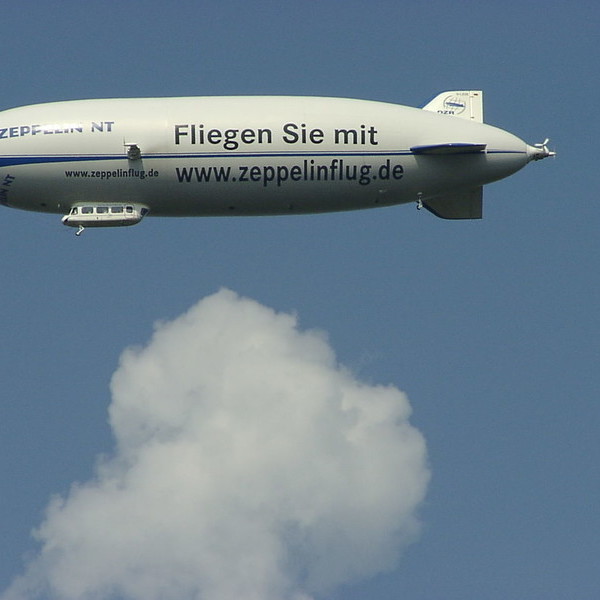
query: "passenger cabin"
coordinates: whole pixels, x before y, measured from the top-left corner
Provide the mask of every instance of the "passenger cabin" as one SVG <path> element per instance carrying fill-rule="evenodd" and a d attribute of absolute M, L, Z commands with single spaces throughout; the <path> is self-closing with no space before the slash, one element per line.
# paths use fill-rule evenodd
<path fill-rule="evenodd" d="M 85 227 L 98 227 L 127 226 L 139 223 L 148 212 L 148 208 L 144 206 L 133 204 L 85 204 L 81 203 L 72 207 L 68 214 L 62 218 L 63 224 L 73 227 L 77 227 L 81 230 Z"/>

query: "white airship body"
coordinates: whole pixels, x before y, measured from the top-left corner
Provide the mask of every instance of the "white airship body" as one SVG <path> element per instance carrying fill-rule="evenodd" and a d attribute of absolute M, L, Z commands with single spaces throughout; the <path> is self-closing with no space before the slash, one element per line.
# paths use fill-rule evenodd
<path fill-rule="evenodd" d="M 132 225 L 146 216 L 218 216 L 295 214 L 350 210 L 415 202 L 441 217 L 451 219 L 476 219 L 482 217 L 482 186 L 513 174 L 531 161 L 552 155 L 544 143 L 531 146 L 510 133 L 483 123 L 482 93 L 478 91 L 451 91 L 440 94 L 422 109 L 380 102 L 337 98 L 269 96 L 199 97 L 78 100 L 20 107 L 0 112 L 0 203 L 12 208 L 62 214 L 65 225 L 79 227 Z"/>

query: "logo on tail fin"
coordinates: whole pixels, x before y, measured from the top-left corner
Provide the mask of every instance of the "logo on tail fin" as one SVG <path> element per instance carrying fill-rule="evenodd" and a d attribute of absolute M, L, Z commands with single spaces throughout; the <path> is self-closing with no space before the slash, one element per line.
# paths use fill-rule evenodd
<path fill-rule="evenodd" d="M 456 95 L 448 95 L 443 101 L 443 106 L 445 111 L 449 111 L 445 114 L 452 114 L 456 116 L 460 115 L 465 111 L 466 107 L 466 102 Z"/>

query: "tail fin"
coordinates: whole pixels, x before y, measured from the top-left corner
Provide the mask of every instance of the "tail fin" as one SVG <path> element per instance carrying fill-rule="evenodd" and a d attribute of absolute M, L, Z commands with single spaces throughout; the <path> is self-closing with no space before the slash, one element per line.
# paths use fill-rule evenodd
<path fill-rule="evenodd" d="M 425 110 L 442 114 L 452 115 L 461 118 L 477 122 L 483 122 L 483 92 L 479 90 L 473 90 L 469 91 L 450 91 L 442 92 L 422 108 Z"/>
<path fill-rule="evenodd" d="M 444 219 L 482 219 L 483 195 L 483 188 L 481 187 L 446 194 L 433 198 L 422 201 L 424 207 L 432 213 L 437 216 Z"/>

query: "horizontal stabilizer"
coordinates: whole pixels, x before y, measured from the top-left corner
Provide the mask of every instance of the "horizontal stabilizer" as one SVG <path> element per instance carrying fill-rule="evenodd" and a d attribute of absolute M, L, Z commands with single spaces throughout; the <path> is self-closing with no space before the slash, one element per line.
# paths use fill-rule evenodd
<path fill-rule="evenodd" d="M 437 155 L 462 154 L 480 153 L 486 150 L 486 144 L 466 143 L 442 143 L 444 144 L 423 145 L 410 147 L 410 149 L 414 154 Z"/>
<path fill-rule="evenodd" d="M 479 187 L 473 189 L 461 191 L 441 196 L 431 199 L 423 200 L 423 206 L 432 213 L 437 216 L 444 219 L 482 219 L 482 211 L 483 187 Z"/>

